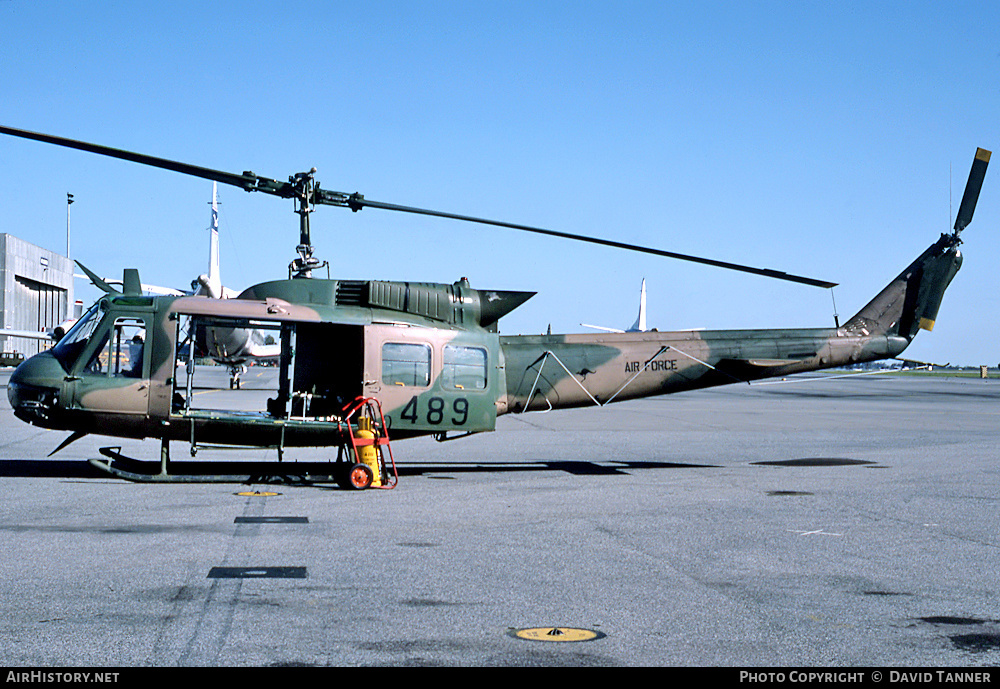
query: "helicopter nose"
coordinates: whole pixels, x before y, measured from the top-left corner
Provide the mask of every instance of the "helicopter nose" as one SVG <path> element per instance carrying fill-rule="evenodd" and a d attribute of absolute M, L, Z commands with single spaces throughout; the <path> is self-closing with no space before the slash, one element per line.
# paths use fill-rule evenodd
<path fill-rule="evenodd" d="M 7 386 L 8 399 L 16 417 L 24 421 L 37 425 L 47 425 L 53 408 L 58 404 L 60 389 L 65 373 L 55 358 L 48 352 L 43 352 L 25 361 L 12 373 Z"/>

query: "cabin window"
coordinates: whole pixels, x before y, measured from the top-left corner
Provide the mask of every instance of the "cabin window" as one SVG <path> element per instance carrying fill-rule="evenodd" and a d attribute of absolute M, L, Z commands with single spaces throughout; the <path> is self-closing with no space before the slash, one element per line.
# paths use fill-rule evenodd
<path fill-rule="evenodd" d="M 143 377 L 143 364 L 146 329 L 143 320 L 132 318 L 120 318 L 115 321 L 111 334 L 104 347 L 97 351 L 88 364 L 87 371 L 94 373 L 106 372 L 112 376 L 139 378 Z"/>
<path fill-rule="evenodd" d="M 483 348 L 447 345 L 443 349 L 443 360 L 442 383 L 445 388 L 451 388 L 481 390 L 486 388 L 487 380 L 487 354 Z"/>
<path fill-rule="evenodd" d="M 385 343 L 382 347 L 382 379 L 385 384 L 395 385 L 425 387 L 430 385 L 431 353 L 430 345 L 423 344 L 396 343 Z"/>

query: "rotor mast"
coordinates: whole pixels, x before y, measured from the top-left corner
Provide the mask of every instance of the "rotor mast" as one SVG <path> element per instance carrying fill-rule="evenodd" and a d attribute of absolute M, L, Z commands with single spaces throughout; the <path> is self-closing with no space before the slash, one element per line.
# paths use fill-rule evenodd
<path fill-rule="evenodd" d="M 315 193 L 318 188 L 318 184 L 315 180 L 316 167 L 307 172 L 299 173 L 289 177 L 289 183 L 292 187 L 297 206 L 296 212 L 299 216 L 300 232 L 300 240 L 295 250 L 300 255 L 289 264 L 289 276 L 296 278 L 311 278 L 313 270 L 328 265 L 327 261 L 321 261 L 313 256 L 313 246 L 311 242 L 310 216 L 315 206 Z"/>

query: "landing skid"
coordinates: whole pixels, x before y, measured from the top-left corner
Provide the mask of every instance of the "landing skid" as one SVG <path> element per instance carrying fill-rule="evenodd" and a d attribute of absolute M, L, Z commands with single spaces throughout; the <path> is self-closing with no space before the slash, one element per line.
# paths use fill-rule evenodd
<path fill-rule="evenodd" d="M 92 458 L 88 461 L 94 467 L 119 478 L 135 482 L 156 483 L 226 483 L 249 484 L 272 483 L 338 483 L 338 464 L 333 462 L 317 463 L 282 462 L 175 462 L 163 461 L 159 463 L 139 460 L 122 455 L 119 447 L 104 447 L 99 450 L 107 459 Z"/>

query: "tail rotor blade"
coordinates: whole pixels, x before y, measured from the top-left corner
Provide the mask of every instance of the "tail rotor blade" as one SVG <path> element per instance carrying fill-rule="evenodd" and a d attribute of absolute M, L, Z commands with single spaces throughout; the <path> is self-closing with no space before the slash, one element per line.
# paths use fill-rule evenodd
<path fill-rule="evenodd" d="M 954 228 L 956 234 L 962 231 L 971 221 L 980 193 L 984 178 L 991 154 L 992 153 L 987 150 L 978 147 L 957 216 Z"/>

